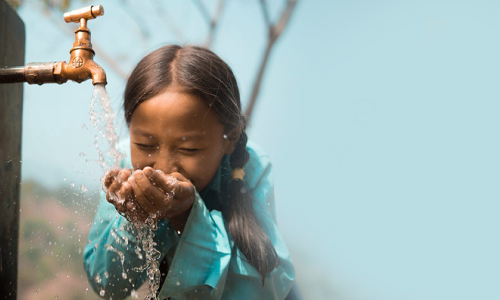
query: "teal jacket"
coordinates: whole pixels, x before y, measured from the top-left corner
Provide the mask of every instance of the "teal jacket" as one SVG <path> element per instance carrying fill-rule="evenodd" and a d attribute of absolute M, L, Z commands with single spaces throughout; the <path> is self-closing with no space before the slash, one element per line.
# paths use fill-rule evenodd
<path fill-rule="evenodd" d="M 207 187 L 197 195 L 186 224 L 183 234 L 179 237 L 167 220 L 160 221 L 155 237 L 157 248 L 162 254 L 161 261 L 166 257 L 170 267 L 166 280 L 160 290 L 160 298 L 187 299 L 284 299 L 291 288 L 295 274 L 288 250 L 276 224 L 273 177 L 272 166 L 268 157 L 256 145 L 249 143 L 246 148 L 251 156 L 245 167 L 245 181 L 255 199 L 254 207 L 257 215 L 274 246 L 281 261 L 280 265 L 267 275 L 264 287 L 256 269 L 247 262 L 244 256 L 234 244 L 229 234 L 226 221 L 221 212 L 227 205 L 227 189 L 232 170 L 229 163 L 229 156 L 224 156 L 216 174 Z M 146 279 L 146 272 L 137 272 L 132 269 L 144 265 L 145 261 L 136 254 L 136 235 L 129 222 L 117 213 L 113 205 L 109 204 L 102 193 L 100 202 L 84 253 L 84 265 L 90 284 L 97 293 L 104 293 L 104 298 L 122 299 L 129 295 L 133 289 L 138 289 Z M 129 143 L 124 143 L 126 158 L 119 165 L 123 168 L 131 168 Z M 123 270 L 119 255 L 115 251 L 105 250 L 111 246 L 125 255 Z M 128 279 L 123 279 L 122 274 L 124 268 Z"/>

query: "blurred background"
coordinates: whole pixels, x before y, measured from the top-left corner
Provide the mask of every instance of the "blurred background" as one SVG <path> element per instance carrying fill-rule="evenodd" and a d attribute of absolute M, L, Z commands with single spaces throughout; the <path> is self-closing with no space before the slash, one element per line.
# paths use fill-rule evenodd
<path fill-rule="evenodd" d="M 165 43 L 208 45 L 232 67 L 239 82 L 245 109 L 255 98 L 248 136 L 270 154 L 275 169 L 275 190 L 278 222 L 296 265 L 297 281 L 305 299 L 360 300 L 441 300 L 500 299 L 500 243 L 498 237 L 500 205 L 499 73 L 500 67 L 500 2 L 491 0 L 384 0 L 366 1 L 218 0 L 108 1 L 101 3 L 77 0 L 10 1 L 26 25 L 26 63 L 68 60 L 77 24 L 64 24 L 63 12 L 89 5 L 104 4 L 105 16 L 89 21 L 97 61 L 106 70 L 117 132 L 122 138 L 128 135 L 123 116 L 122 99 L 127 76 L 142 57 Z M 96 210 L 102 173 L 94 145 L 95 130 L 90 123 L 91 82 L 24 87 L 19 285 L 19 299 L 96 299 L 84 276 L 81 254 Z M 276 35 L 270 39 L 270 27 Z"/>

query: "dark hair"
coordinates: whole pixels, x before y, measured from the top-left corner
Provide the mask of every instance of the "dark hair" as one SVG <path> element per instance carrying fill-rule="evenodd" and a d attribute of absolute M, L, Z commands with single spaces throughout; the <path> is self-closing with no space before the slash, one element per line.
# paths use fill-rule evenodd
<path fill-rule="evenodd" d="M 236 132 L 236 136 L 230 138 L 239 139 L 230 158 L 230 164 L 232 168 L 243 168 L 249 159 L 249 154 L 246 149 L 247 137 L 245 132 L 246 124 L 245 118 L 242 114 L 239 91 L 235 77 L 229 66 L 215 54 L 206 48 L 191 46 L 182 47 L 175 45 L 170 45 L 159 48 L 142 59 L 130 75 L 126 87 L 124 101 L 125 119 L 129 126 L 132 114 L 139 104 L 161 93 L 172 85 L 178 86 L 188 93 L 195 95 L 207 102 L 215 112 L 227 133 Z M 279 259 L 275 249 L 257 217 L 253 205 L 253 197 L 241 179 L 231 180 L 229 206 L 223 213 L 228 222 L 229 233 L 237 246 L 262 277 L 263 285 L 266 275 L 274 269 L 279 263 Z"/>

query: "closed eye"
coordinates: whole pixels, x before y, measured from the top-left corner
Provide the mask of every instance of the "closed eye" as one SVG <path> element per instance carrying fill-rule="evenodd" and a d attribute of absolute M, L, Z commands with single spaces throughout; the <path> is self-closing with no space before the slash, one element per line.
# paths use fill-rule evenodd
<path fill-rule="evenodd" d="M 145 144 L 135 143 L 136 146 L 142 149 L 147 150 L 151 150 L 156 149 L 159 147 L 155 145 L 149 145 Z"/>
<path fill-rule="evenodd" d="M 200 149 L 192 148 L 179 148 L 180 151 L 187 153 L 194 153 L 198 151 Z"/>

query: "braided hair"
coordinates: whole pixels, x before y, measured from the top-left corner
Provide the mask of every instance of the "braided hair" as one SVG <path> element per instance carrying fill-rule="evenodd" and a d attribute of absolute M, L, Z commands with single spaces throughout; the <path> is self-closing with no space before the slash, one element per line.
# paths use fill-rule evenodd
<path fill-rule="evenodd" d="M 239 91 L 235 77 L 231 69 L 224 61 L 211 51 L 203 47 L 168 45 L 154 51 L 141 60 L 129 77 L 125 91 L 124 106 L 126 122 L 129 126 L 132 114 L 139 104 L 161 93 L 171 85 L 179 85 L 187 92 L 199 97 L 208 103 L 224 126 L 227 133 L 235 133 L 230 139 L 237 140 L 234 150 L 230 156 L 230 164 L 233 169 L 243 168 L 249 159 L 249 154 L 246 148 L 247 141 L 245 117 L 242 115 Z M 274 247 L 256 215 L 254 208 L 254 198 L 241 178 L 231 180 L 229 190 L 229 206 L 222 212 L 228 224 L 229 233 L 240 251 L 261 276 L 263 286 L 266 277 L 279 263 L 279 258 Z"/>

